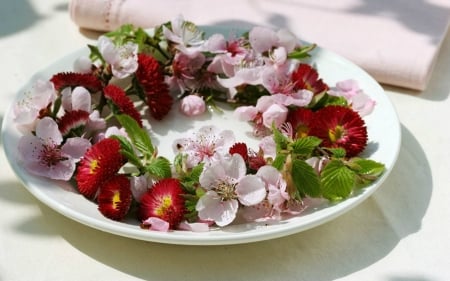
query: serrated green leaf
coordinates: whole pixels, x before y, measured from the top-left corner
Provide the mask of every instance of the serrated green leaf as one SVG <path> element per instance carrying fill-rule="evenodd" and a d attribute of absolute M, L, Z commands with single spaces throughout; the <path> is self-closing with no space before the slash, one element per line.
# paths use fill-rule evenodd
<path fill-rule="evenodd" d="M 313 168 L 303 160 L 295 159 L 292 163 L 292 169 L 291 173 L 293 182 L 295 186 L 300 194 L 305 194 L 312 197 L 319 197 L 321 194 L 321 186 L 319 177 Z"/>
<path fill-rule="evenodd" d="M 353 158 L 350 162 L 357 164 L 359 168 L 356 172 L 361 175 L 369 175 L 377 177 L 381 175 L 385 170 L 385 165 L 383 164 L 370 159 L 357 158 Z"/>
<path fill-rule="evenodd" d="M 99 50 L 96 46 L 88 44 L 89 45 L 87 45 L 90 51 L 89 59 L 90 57 L 91 61 L 94 61 L 99 60 L 102 64 L 106 62 L 105 61 Z"/>
<path fill-rule="evenodd" d="M 147 158 L 151 156 L 154 152 L 154 148 L 150 137 L 145 129 L 140 127 L 136 120 L 129 116 L 124 114 L 120 114 L 115 116 L 119 122 L 125 129 L 128 135 L 136 149 L 140 152 Z"/>
<path fill-rule="evenodd" d="M 273 134 L 273 138 L 276 145 L 276 149 L 278 153 L 281 150 L 286 150 L 289 142 L 289 140 L 285 135 L 281 133 L 281 131 L 274 127 L 272 128 Z"/>
<path fill-rule="evenodd" d="M 305 137 L 297 139 L 292 143 L 292 152 L 296 154 L 308 156 L 309 155 L 311 155 L 314 150 L 322 141 L 322 140 L 316 137 L 308 136 L 309 137 Z"/>
<path fill-rule="evenodd" d="M 349 168 L 340 160 L 332 160 L 324 167 L 321 173 L 321 179 L 323 196 L 328 199 L 333 200 L 339 200 L 347 198 L 351 193 L 356 183 L 356 173 Z"/>
<path fill-rule="evenodd" d="M 346 155 L 346 150 L 343 148 L 327 148 L 328 151 L 331 152 L 332 156 L 336 158 L 344 158 Z"/>
<path fill-rule="evenodd" d="M 286 161 L 287 157 L 285 154 L 279 154 L 281 153 L 277 154 L 277 155 L 272 163 L 272 166 L 276 168 L 277 170 L 281 170 L 283 167 Z"/>
<path fill-rule="evenodd" d="M 170 161 L 163 157 L 156 157 L 151 160 L 145 167 L 146 171 L 151 175 L 159 179 L 167 178 L 171 177 L 171 170 Z"/>
<path fill-rule="evenodd" d="M 121 154 L 127 158 L 129 163 L 133 164 L 135 166 L 140 169 L 141 167 L 142 169 L 142 164 L 139 158 L 136 154 L 131 143 L 128 140 L 128 139 L 123 136 L 118 135 L 114 135 L 110 137 L 116 139 L 120 142 L 121 148 Z"/>

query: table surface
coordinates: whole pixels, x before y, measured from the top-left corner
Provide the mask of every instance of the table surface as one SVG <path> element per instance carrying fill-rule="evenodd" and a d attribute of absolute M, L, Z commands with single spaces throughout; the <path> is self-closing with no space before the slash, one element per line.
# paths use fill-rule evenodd
<path fill-rule="evenodd" d="M 274 240 L 239 245 L 217 246 L 184 246 L 160 244 L 130 239 L 102 232 L 80 224 L 59 214 L 38 201 L 23 187 L 9 166 L 2 147 L 0 154 L 0 230 L 0 281 L 31 280 L 289 280 L 340 280 L 439 281 L 450 280 L 450 206 L 450 171 L 450 132 L 448 123 L 450 106 L 450 35 L 447 35 L 428 89 L 422 92 L 384 86 L 386 93 L 395 105 L 401 122 L 402 144 L 397 163 L 388 179 L 371 197 L 352 210 L 332 221 L 307 231 Z M 7 0 L 0 3 L 1 100 L 0 107 L 0 120 L 3 120 L 6 109 L 21 87 L 39 70 L 66 54 L 90 43 L 97 38 L 98 33 L 78 29 L 69 18 L 66 0 L 30 1 Z"/>

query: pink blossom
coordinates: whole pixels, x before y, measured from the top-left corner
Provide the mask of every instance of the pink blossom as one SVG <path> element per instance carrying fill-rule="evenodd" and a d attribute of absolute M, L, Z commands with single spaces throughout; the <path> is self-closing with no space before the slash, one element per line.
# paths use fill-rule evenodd
<path fill-rule="evenodd" d="M 187 50 L 183 52 L 177 52 L 173 60 L 172 66 L 173 74 L 172 76 L 166 78 L 166 81 L 170 87 L 173 92 L 178 93 L 182 93 L 187 90 L 191 90 L 203 87 L 202 86 L 201 72 L 200 71 L 206 60 L 204 54 L 198 51 Z"/>
<path fill-rule="evenodd" d="M 255 129 L 254 131 L 255 135 L 264 135 L 268 129 L 272 128 L 272 124 L 279 128 L 286 120 L 288 112 L 288 108 L 284 105 L 277 102 L 277 98 L 272 95 L 270 96 L 263 96 L 258 99 L 256 106 L 249 106 L 239 107 L 235 110 L 234 114 L 239 120 L 246 121 L 251 121 L 255 124 Z"/>
<path fill-rule="evenodd" d="M 178 139 L 174 141 L 173 148 L 175 153 L 182 153 L 187 155 L 186 163 L 188 167 L 193 167 L 202 162 L 208 164 L 218 160 L 228 153 L 229 148 L 235 143 L 235 138 L 233 132 L 230 130 L 220 130 L 214 126 L 205 126 L 196 131 L 189 132 L 189 137 Z"/>
<path fill-rule="evenodd" d="M 182 113 L 188 116 L 195 116 L 200 115 L 205 112 L 206 108 L 206 106 L 205 102 L 202 97 L 195 95 L 188 95 L 181 100 L 180 105 L 180 109 Z"/>
<path fill-rule="evenodd" d="M 92 63 L 91 59 L 87 56 L 81 56 L 75 60 L 73 67 L 74 72 L 79 73 L 91 73 L 92 71 Z"/>
<path fill-rule="evenodd" d="M 272 166 L 267 165 L 262 167 L 258 170 L 256 175 L 262 178 L 266 186 L 268 192 L 267 199 L 273 209 L 273 212 L 277 212 L 277 215 L 283 211 L 283 206 L 286 201 L 290 199 L 289 195 L 287 191 L 287 184 L 279 171 Z"/>
<path fill-rule="evenodd" d="M 22 136 L 19 142 L 18 149 L 19 157 L 23 162 L 24 167 L 31 173 L 37 175 L 59 180 L 69 180 L 72 176 L 75 170 L 76 164 L 90 146 L 90 142 L 86 139 L 77 137 L 67 139 L 63 145 L 61 145 L 63 139 L 61 134 L 55 121 L 48 116 L 39 120 L 36 126 L 36 136 L 30 135 Z"/>
<path fill-rule="evenodd" d="M 210 52 L 216 54 L 207 69 L 208 71 L 219 74 L 224 73 L 226 76 L 231 77 L 235 75 L 235 69 L 245 61 L 250 55 L 251 57 L 250 51 L 243 45 L 245 44 L 244 40 L 232 38 L 227 41 L 223 35 L 219 34 L 215 34 L 206 41 L 204 46 L 205 50 Z"/>
<path fill-rule="evenodd" d="M 15 104 L 14 111 L 14 120 L 17 124 L 22 125 L 32 125 L 36 120 L 39 115 L 41 110 L 45 109 L 50 104 L 54 102 L 57 96 L 53 84 L 49 81 L 37 80 L 29 92 L 25 93 L 25 96 L 19 101 Z"/>
<path fill-rule="evenodd" d="M 223 159 L 206 167 L 200 176 L 199 181 L 202 187 L 206 189 L 206 193 L 200 198 L 196 206 L 198 213 L 200 219 L 214 221 L 217 225 L 222 226 L 228 225 L 235 219 L 240 203 L 246 206 L 251 206 L 259 203 L 266 197 L 266 192 L 264 184 L 258 176 L 254 175 L 246 175 L 246 167 L 245 162 L 241 155 L 237 154 L 233 154 L 230 159 Z"/>
<path fill-rule="evenodd" d="M 291 52 L 298 44 L 298 41 L 295 35 L 284 29 L 282 29 L 276 32 L 270 28 L 262 27 L 254 27 L 249 34 L 249 40 L 252 47 L 255 51 L 259 53 L 263 53 L 270 50 L 274 47 L 282 47 L 286 49 L 287 53 Z"/>
<path fill-rule="evenodd" d="M 366 116 L 372 112 L 376 104 L 376 102 L 369 97 L 359 86 L 357 80 L 349 79 L 336 83 L 336 87 L 330 90 L 329 93 L 331 95 L 344 97 L 349 103 L 352 107 L 356 111 L 362 116 Z"/>
<path fill-rule="evenodd" d="M 184 20 L 183 16 L 179 16 L 171 21 L 171 30 L 164 25 L 163 26 L 163 33 L 166 38 L 171 41 L 175 43 L 179 44 L 183 46 L 197 46 L 204 43 L 203 36 L 203 32 L 199 29 L 197 27 L 194 23 Z"/>
<path fill-rule="evenodd" d="M 148 226 L 150 230 L 158 231 L 163 232 L 168 232 L 170 227 L 170 224 L 167 222 L 159 218 L 155 217 L 150 217 L 143 221 L 143 225 L 146 226 Z"/>
<path fill-rule="evenodd" d="M 69 87 L 64 88 L 61 93 L 61 99 L 63 108 L 67 111 L 78 110 L 82 110 L 87 112 L 91 112 L 91 95 L 89 91 L 83 87 L 79 86 L 74 88 L 73 90 Z"/>
<path fill-rule="evenodd" d="M 98 47 L 99 51 L 103 57 L 106 62 L 111 65 L 113 75 L 119 79 L 126 78 L 137 70 L 138 66 L 138 60 L 137 55 L 138 49 L 138 45 L 133 43 L 129 42 L 121 46 L 115 46 L 111 39 L 105 36 L 100 36 L 98 40 Z"/>

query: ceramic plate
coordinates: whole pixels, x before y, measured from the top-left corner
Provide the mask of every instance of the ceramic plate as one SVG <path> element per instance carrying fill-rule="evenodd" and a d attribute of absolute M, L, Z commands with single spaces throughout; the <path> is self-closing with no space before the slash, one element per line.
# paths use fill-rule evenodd
<path fill-rule="evenodd" d="M 387 170 L 376 182 L 344 201 L 334 204 L 319 200 L 311 201 L 309 206 L 301 215 L 280 221 L 278 224 L 266 225 L 262 223 L 249 223 L 233 225 L 220 229 L 214 229 L 208 232 L 198 233 L 183 231 L 173 231 L 166 233 L 140 229 L 137 221 L 116 222 L 102 216 L 95 205 L 76 192 L 68 183 L 53 181 L 30 175 L 20 166 L 16 158 L 17 152 L 17 144 L 21 134 L 15 127 L 13 121 L 12 106 L 10 106 L 3 121 L 2 140 L 6 155 L 13 169 L 26 188 L 39 200 L 56 211 L 78 222 L 103 231 L 131 238 L 162 243 L 192 245 L 206 245 L 235 244 L 259 241 L 285 236 L 312 228 L 338 217 L 365 200 L 379 187 L 388 176 L 393 167 L 398 155 L 401 137 L 399 121 L 394 107 L 382 88 L 370 75 L 349 61 L 327 50 L 316 48 L 312 53 L 312 61 L 317 68 L 320 75 L 329 86 L 339 81 L 352 78 L 358 81 L 360 86 L 377 104 L 373 113 L 364 118 L 368 127 L 369 143 L 364 155 L 385 164 Z M 195 119 L 179 118 L 177 110 L 172 110 L 169 116 L 161 123 L 152 124 L 154 141 L 161 155 L 172 159 L 172 141 L 181 136 L 186 130 L 213 123 L 220 128 L 231 128 L 235 133 L 237 140 L 257 144 L 249 136 L 251 129 L 250 125 L 233 119 L 229 110 L 221 114 L 211 114 Z M 89 53 L 86 47 L 57 61 L 36 74 L 19 92 L 15 100 L 19 100 L 38 78 L 48 79 L 54 74 L 61 71 L 71 71 L 74 59 Z"/>

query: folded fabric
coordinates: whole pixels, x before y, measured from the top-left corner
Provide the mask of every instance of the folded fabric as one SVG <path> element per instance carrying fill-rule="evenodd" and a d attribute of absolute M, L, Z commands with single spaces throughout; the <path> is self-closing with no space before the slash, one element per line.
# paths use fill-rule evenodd
<path fill-rule="evenodd" d="M 450 16 L 450 0 L 411 0 L 343 0 L 339 1 L 317 0 L 231 0 L 224 1 L 178 0 L 153 1 L 149 0 L 70 0 L 70 13 L 73 20 L 79 27 L 107 32 L 127 22 L 142 27 L 151 27 L 169 21 L 179 15 L 199 25 L 225 25 L 233 27 L 248 27 L 256 25 L 262 25 L 289 29 L 303 40 L 316 43 L 320 46 L 343 56 L 362 67 L 378 81 L 382 83 L 419 90 L 425 89 L 428 82 L 442 42 L 447 32 Z"/>

